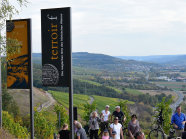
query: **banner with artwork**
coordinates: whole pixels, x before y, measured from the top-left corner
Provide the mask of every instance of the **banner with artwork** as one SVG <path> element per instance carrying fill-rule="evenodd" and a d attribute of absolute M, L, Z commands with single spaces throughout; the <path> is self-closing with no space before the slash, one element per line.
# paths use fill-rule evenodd
<path fill-rule="evenodd" d="M 19 44 L 18 52 L 15 53 L 11 51 L 7 51 L 7 84 L 7 88 L 16 89 L 30 89 L 30 85 L 31 69 L 31 36 L 30 31 L 31 33 L 30 26 L 30 19 L 23 19 L 19 20 L 15 20 L 7 21 L 6 24 L 6 28 L 7 36 L 6 34 L 7 40 L 7 49 L 8 50 L 12 49 L 8 47 L 18 47 L 13 45 L 15 45 Z"/>

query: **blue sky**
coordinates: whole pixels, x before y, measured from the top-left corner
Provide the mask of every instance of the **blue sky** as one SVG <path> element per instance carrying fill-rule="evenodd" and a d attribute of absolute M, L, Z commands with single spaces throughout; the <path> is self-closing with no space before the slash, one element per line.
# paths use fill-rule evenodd
<path fill-rule="evenodd" d="M 73 52 L 81 52 L 100 53 L 115 56 L 133 56 L 156 55 L 182 54 L 186 54 L 186 0 L 55 0 L 29 0 L 27 7 L 23 7 L 19 15 L 14 18 L 32 18 L 32 29 L 33 52 L 41 52 L 41 32 L 40 13 L 40 9 L 51 8 L 68 7 L 72 7 L 72 48 Z"/>

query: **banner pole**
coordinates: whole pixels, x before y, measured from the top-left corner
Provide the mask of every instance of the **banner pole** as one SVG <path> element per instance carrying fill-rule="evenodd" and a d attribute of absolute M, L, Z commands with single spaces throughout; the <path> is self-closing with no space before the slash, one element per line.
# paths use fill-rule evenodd
<path fill-rule="evenodd" d="M 0 53 L 0 128 L 2 128 L 2 82 L 1 69 L 1 64 L 2 60 L 1 55 Z"/>
<path fill-rule="evenodd" d="M 69 89 L 69 103 L 70 101 L 69 105 L 70 103 L 69 107 L 69 111 L 70 125 L 70 130 L 71 134 L 70 132 L 70 138 L 73 139 L 74 139 L 74 124 L 73 111 L 73 94 L 72 83 Z"/>
<path fill-rule="evenodd" d="M 69 23 L 70 23 L 70 28 L 69 32 L 70 31 L 69 41 L 70 45 L 69 43 L 70 51 L 70 57 L 69 55 L 70 59 L 70 65 L 69 63 L 70 74 L 70 80 L 69 95 L 69 109 L 70 123 L 70 129 L 71 133 L 70 135 L 71 139 L 74 139 L 74 119 L 73 104 L 73 85 L 72 70 L 72 48 L 71 43 L 72 45 L 71 40 L 71 21 Z M 70 12 L 70 18 L 69 16 L 70 20 L 71 20 L 71 10 Z"/>
<path fill-rule="evenodd" d="M 32 47 L 31 42 L 31 20 L 30 18 L 30 22 L 27 23 L 30 23 L 30 26 L 27 27 L 30 27 L 28 30 L 28 34 L 30 39 L 28 44 L 30 45 L 29 50 L 30 48 L 29 52 L 30 50 L 29 54 L 30 62 L 29 61 L 30 65 L 29 67 L 30 73 L 30 125 L 31 139 L 34 139 L 34 116 L 33 103 L 34 105 L 33 98 L 33 72 L 32 57 L 32 49 L 31 45 Z"/>

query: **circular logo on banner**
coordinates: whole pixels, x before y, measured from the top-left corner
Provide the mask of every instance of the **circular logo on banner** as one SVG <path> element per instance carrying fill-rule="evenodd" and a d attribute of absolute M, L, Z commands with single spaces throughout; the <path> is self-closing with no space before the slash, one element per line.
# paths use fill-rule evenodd
<path fill-rule="evenodd" d="M 7 22 L 6 25 L 6 30 L 7 32 L 11 32 L 15 27 L 14 22 Z"/>
<path fill-rule="evenodd" d="M 50 64 L 46 64 L 43 66 L 42 73 L 42 79 L 43 85 L 50 86 L 50 85 L 52 86 L 56 86 L 58 84 L 59 78 L 59 74 L 58 70 L 54 65 Z"/>

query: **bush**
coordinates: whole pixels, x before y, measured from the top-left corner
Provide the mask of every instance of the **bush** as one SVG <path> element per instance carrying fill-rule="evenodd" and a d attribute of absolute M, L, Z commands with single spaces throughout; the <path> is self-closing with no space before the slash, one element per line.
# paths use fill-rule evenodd
<path fill-rule="evenodd" d="M 83 107 L 83 112 L 84 110 L 83 116 L 83 120 L 88 124 L 90 118 L 90 114 L 94 111 L 96 110 L 96 103 L 94 102 L 91 104 L 87 103 L 83 104 L 81 104 Z"/>
<path fill-rule="evenodd" d="M 15 123 L 14 120 L 14 119 L 8 112 L 4 111 L 2 112 L 3 116 L 3 128 L 9 131 L 9 133 L 13 134 L 14 135 L 18 138 L 28 138 L 29 136 L 29 134 L 26 128 L 21 126 L 19 123 Z"/>
<path fill-rule="evenodd" d="M 60 129 L 59 125 L 61 126 L 66 123 L 69 123 L 69 118 L 67 114 L 67 112 L 64 106 L 60 105 L 55 105 L 54 110 L 56 113 L 57 117 L 56 126 L 58 126 Z M 60 112 L 60 125 L 59 123 L 58 118 L 59 120 L 59 114 Z"/>
<path fill-rule="evenodd" d="M 36 110 L 35 111 L 34 116 L 34 120 L 35 136 L 37 138 L 42 138 L 49 139 L 53 139 L 53 135 L 55 128 L 55 126 L 51 123 L 48 121 L 47 120 L 43 113 L 43 111 L 39 112 Z"/>

